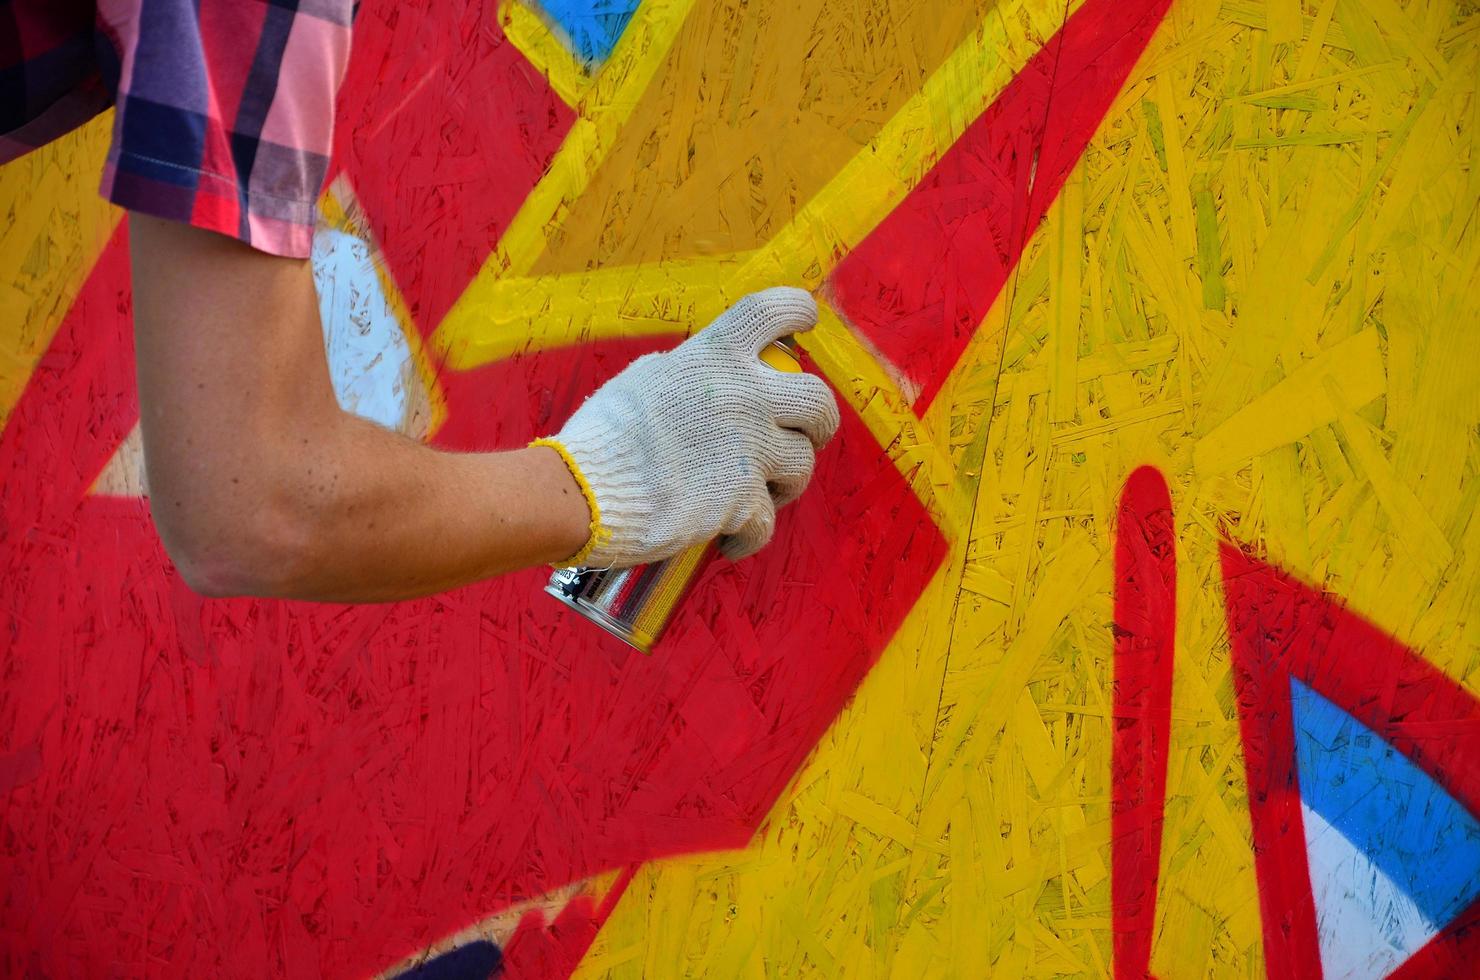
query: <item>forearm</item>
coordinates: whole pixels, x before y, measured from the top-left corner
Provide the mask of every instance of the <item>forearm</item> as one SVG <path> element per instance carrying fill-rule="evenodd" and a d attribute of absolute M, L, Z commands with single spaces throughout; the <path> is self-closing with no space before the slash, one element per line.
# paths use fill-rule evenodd
<path fill-rule="evenodd" d="M 272 259 L 211 233 L 132 215 L 137 366 L 147 477 L 155 523 L 173 559 L 192 586 L 211 595 L 250 594 L 317 600 L 370 601 L 406 598 L 464 584 L 510 569 L 566 559 L 583 547 L 590 511 L 559 455 L 549 449 L 463 454 L 441 452 L 340 410 L 330 380 L 308 263 Z"/>
<path fill-rule="evenodd" d="M 303 475 L 304 493 L 299 509 L 310 546 L 301 549 L 302 565 L 277 591 L 282 595 L 339 601 L 382 601 L 432 593 L 519 568 L 552 563 L 571 557 L 586 543 L 590 511 L 564 463 L 553 450 L 541 447 L 504 452 L 459 454 L 437 451 L 355 417 L 341 413 L 338 437 L 328 437 L 322 474 Z"/>
<path fill-rule="evenodd" d="M 398 600 L 450 588 L 516 568 L 574 558 L 608 565 L 649 563 L 710 539 L 734 560 L 763 547 L 775 527 L 775 510 L 801 494 L 811 477 L 817 453 L 840 425 L 836 399 L 821 378 L 775 371 L 761 359 L 769 345 L 816 323 L 816 304 L 801 290 L 777 287 L 744 297 L 698 335 L 671 351 L 638 358 L 578 409 L 555 437 L 583 478 L 579 485 L 558 452 L 545 448 L 462 455 L 440 452 L 341 411 L 331 385 L 310 265 L 305 261 L 273 258 L 210 232 L 131 215 L 137 366 L 147 477 L 156 527 L 188 584 L 211 595 L 248 594 L 337 601 Z"/>
<path fill-rule="evenodd" d="M 203 565 L 190 571 L 199 588 L 218 594 L 252 594 L 326 601 L 361 602 L 396 600 L 437 592 L 518 568 L 555 562 L 573 555 L 585 543 L 589 518 L 586 503 L 557 453 L 546 448 L 463 454 L 438 451 L 341 411 L 306 437 L 313 451 L 294 452 L 290 445 L 268 450 L 256 472 L 238 474 L 227 497 L 239 499 L 229 510 L 280 525 L 234 528 L 225 522 L 199 530 L 187 552 Z"/>

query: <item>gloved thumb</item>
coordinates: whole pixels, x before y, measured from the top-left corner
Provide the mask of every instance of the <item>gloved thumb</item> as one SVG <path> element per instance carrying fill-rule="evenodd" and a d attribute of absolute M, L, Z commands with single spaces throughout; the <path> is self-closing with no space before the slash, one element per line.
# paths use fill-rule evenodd
<path fill-rule="evenodd" d="M 742 297 L 704 331 L 718 338 L 728 338 L 747 351 L 757 354 L 770 343 L 782 337 L 807 331 L 816 325 L 818 315 L 817 306 L 811 295 L 803 290 L 791 287 L 773 287 Z"/>

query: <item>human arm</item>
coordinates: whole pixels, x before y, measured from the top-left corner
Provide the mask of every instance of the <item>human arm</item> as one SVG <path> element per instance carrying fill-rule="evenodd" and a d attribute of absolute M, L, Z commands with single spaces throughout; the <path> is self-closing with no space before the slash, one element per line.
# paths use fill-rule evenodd
<path fill-rule="evenodd" d="M 590 514 L 579 487 L 559 455 L 549 448 L 466 454 L 441 452 L 340 410 L 330 381 L 310 266 L 306 260 L 277 258 L 215 233 L 135 213 L 130 218 L 140 408 L 151 510 L 165 546 L 189 585 L 208 595 L 244 594 L 335 601 L 387 601 L 427 594 L 522 567 L 561 561 L 579 550 L 588 538 Z"/>
<path fill-rule="evenodd" d="M 813 326 L 816 306 L 800 289 L 772 289 L 745 297 L 703 331 L 672 350 L 640 358 L 591 396 L 547 445 L 496 453 L 455 454 L 435 450 L 340 410 L 330 383 L 311 272 L 307 261 L 272 257 L 214 233 L 135 214 L 131 218 L 139 392 L 151 511 L 166 547 L 189 585 L 210 595 L 246 594 L 332 601 L 387 601 L 431 593 L 517 568 L 580 557 L 598 565 L 647 563 L 716 536 L 732 559 L 754 553 L 772 537 L 776 508 L 798 497 L 810 481 L 817 451 L 839 427 L 836 401 L 819 377 L 775 372 L 757 357 L 768 342 Z"/>

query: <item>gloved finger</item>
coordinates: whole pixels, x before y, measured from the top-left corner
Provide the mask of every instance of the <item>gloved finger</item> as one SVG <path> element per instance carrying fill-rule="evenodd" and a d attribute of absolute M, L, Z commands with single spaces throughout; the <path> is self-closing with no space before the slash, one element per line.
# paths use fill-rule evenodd
<path fill-rule="evenodd" d="M 767 476 L 767 484 L 774 507 L 778 509 L 798 498 L 808 486 L 815 467 L 815 452 L 809 439 L 801 433 L 788 430 L 777 432 L 773 461 Z"/>
<path fill-rule="evenodd" d="M 840 413 L 835 395 L 826 382 L 816 375 L 806 374 L 784 374 L 777 371 L 774 376 L 767 378 L 767 393 L 772 409 L 772 416 L 777 425 L 804 433 L 815 448 L 820 449 L 833 437 L 840 425 Z"/>
<path fill-rule="evenodd" d="M 773 287 L 743 297 L 704 330 L 717 338 L 727 338 L 749 352 L 757 355 L 768 344 L 782 337 L 811 329 L 817 322 L 817 306 L 811 295 L 803 290 L 790 287 Z"/>
<path fill-rule="evenodd" d="M 734 533 L 723 536 L 719 539 L 719 549 L 730 561 L 737 561 L 753 554 L 762 548 L 773 536 L 775 528 L 775 508 L 768 494 L 762 494 L 749 516 Z"/>

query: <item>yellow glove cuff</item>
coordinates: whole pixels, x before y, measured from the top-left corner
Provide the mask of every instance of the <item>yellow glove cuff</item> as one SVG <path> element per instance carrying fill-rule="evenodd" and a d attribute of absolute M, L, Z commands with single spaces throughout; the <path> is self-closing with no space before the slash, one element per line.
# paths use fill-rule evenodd
<path fill-rule="evenodd" d="M 571 567 L 583 565 L 597 547 L 609 540 L 612 532 L 601 524 L 600 508 L 593 490 L 577 463 L 565 447 L 555 439 L 546 437 L 529 442 L 529 448 L 543 446 L 555 450 L 564 462 L 578 486 L 588 506 L 590 514 L 589 534 L 586 544 L 574 555 L 562 562 L 557 563 L 557 567 Z"/>

